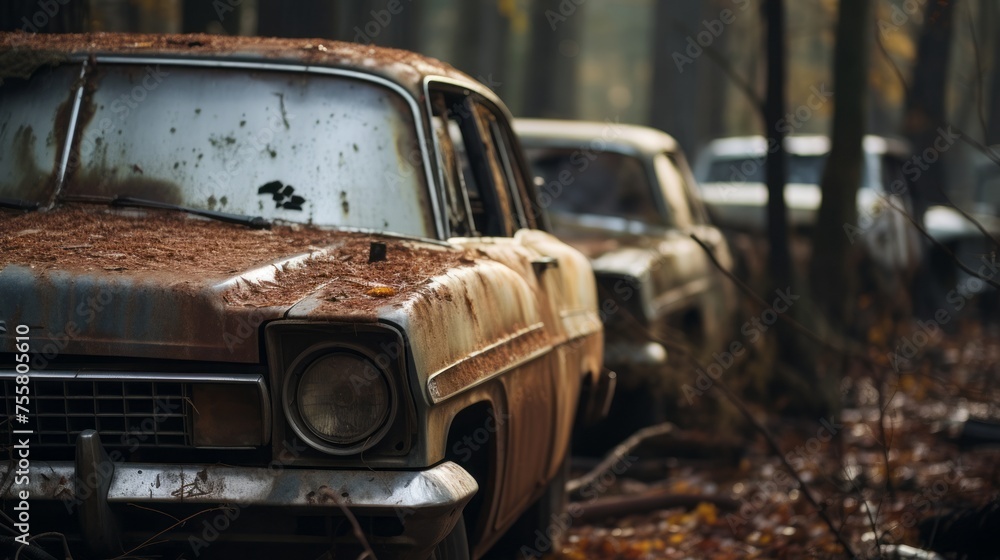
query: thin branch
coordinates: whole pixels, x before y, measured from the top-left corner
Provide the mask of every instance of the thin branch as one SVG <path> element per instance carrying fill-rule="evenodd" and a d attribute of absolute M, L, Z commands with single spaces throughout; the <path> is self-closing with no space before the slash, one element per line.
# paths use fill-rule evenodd
<path fill-rule="evenodd" d="M 1000 167 L 1000 156 L 994 150 L 968 135 L 959 127 L 946 122 L 946 125 L 958 131 L 961 140 L 983 154 Z M 992 241 L 996 246 L 1000 247 L 1000 242 L 978 221 L 961 208 L 955 205 L 950 199 L 939 184 L 935 183 L 936 190 L 944 196 L 950 206 L 959 212 L 964 218 L 977 227 L 982 234 Z M 890 65 L 904 89 L 909 91 L 910 87 L 905 77 L 895 61 L 891 56 L 882 41 L 880 34 L 876 27 L 875 41 L 886 61 Z M 978 59 L 978 46 L 975 41 L 977 56 L 977 67 L 979 66 Z M 984 127 L 984 138 L 986 129 Z"/>
<path fill-rule="evenodd" d="M 351 524 L 353 533 L 364 549 L 364 554 L 360 555 L 358 560 L 366 556 L 372 560 L 377 560 L 376 556 L 363 532 L 357 519 L 353 513 L 340 499 L 336 492 L 328 487 L 320 488 L 320 494 L 330 499 L 340 508 Z"/>
<path fill-rule="evenodd" d="M 1000 167 L 1000 156 L 987 146 L 971 137 L 960 127 L 944 120 L 944 124 L 958 131 L 962 140 L 985 155 Z M 910 86 L 904 76 L 901 70 L 889 53 L 883 42 L 876 25 L 875 42 L 884 57 L 893 70 L 905 90 L 909 90 Z"/>
<path fill-rule="evenodd" d="M 1000 283 L 982 275 L 966 265 L 945 245 L 929 234 L 922 225 L 906 211 L 898 207 L 887 198 L 883 196 L 882 199 L 887 205 L 904 216 L 921 234 L 952 259 L 960 269 L 970 275 L 979 279 L 995 288 L 1000 289 Z"/>
<path fill-rule="evenodd" d="M 886 411 L 894 398 L 898 390 L 898 385 L 890 397 L 884 401 L 884 406 L 879 406 L 879 428 L 882 440 L 881 444 L 882 448 L 886 472 L 886 484 L 890 497 L 895 497 L 895 491 L 891 476 L 890 455 L 890 450 L 891 442 L 885 425 Z M 880 386 L 878 389 L 879 399 L 883 399 L 884 380 L 880 380 Z"/>
<path fill-rule="evenodd" d="M 773 453 L 777 455 L 785 468 L 795 479 L 802 489 L 802 493 L 818 513 L 843 548 L 847 556 L 851 558 L 858 557 L 840 529 L 836 527 L 825 506 L 821 504 L 813 495 L 809 487 L 788 460 L 782 450 L 775 437 L 766 426 L 756 419 L 740 398 L 736 396 L 721 379 L 716 380 L 715 388 L 724 394 L 727 398 L 744 416 L 765 439 Z"/>
<path fill-rule="evenodd" d="M 45 532 L 33 536 L 28 539 L 31 542 L 44 537 L 59 537 L 62 543 L 65 556 L 65 560 L 73 560 L 73 558 L 66 537 L 63 533 L 55 532 Z M 19 549 L 18 554 L 20 553 L 21 549 Z"/>
<path fill-rule="evenodd" d="M 595 481 L 606 472 L 610 470 L 618 463 L 648 439 L 665 435 L 676 431 L 676 427 L 670 423 L 663 423 L 640 429 L 609 452 L 601 462 L 583 476 L 569 481 L 566 486 L 567 493 L 572 496 Z"/>
<path fill-rule="evenodd" d="M 703 46 L 703 51 L 732 81 L 739 91 L 745 95 L 749 101 L 762 117 L 764 113 L 764 101 L 756 91 L 753 86 L 736 71 L 725 57 L 714 48 L 714 45 Z M 694 32 L 682 22 L 677 20 L 673 20 L 673 25 L 675 29 L 686 35 L 693 36 Z"/>
<path fill-rule="evenodd" d="M 977 220 L 960 207 L 956 205 L 944 191 L 939 184 L 935 182 L 935 186 L 937 190 L 942 196 L 950 208 L 954 209 L 961 214 L 964 218 L 977 227 L 978 230 L 988 239 L 993 242 L 995 247 L 1000 248 L 1000 241 L 991 233 Z M 961 136 L 965 139 L 965 134 Z M 987 146 L 985 149 L 989 149 Z"/>
<path fill-rule="evenodd" d="M 869 357 L 859 353 L 853 352 L 846 348 L 832 342 L 827 338 L 822 337 L 784 313 L 777 313 L 778 318 L 784 321 L 800 333 L 820 345 L 845 356 L 861 360 L 877 368 L 884 367 L 880 364 L 877 364 Z M 703 250 L 715 266 L 719 270 L 732 281 L 747 295 L 764 308 L 770 309 L 771 305 L 758 295 L 753 289 L 727 269 L 719 262 L 711 249 L 695 234 L 689 235 Z"/>
<path fill-rule="evenodd" d="M 140 544 L 119 556 L 112 559 L 113 560 L 117 560 L 128 557 L 134 552 L 143 548 L 152 543 L 156 538 L 198 516 L 207 513 L 214 511 L 225 510 L 232 509 L 226 506 L 220 506 L 198 511 L 184 518 L 169 526 L 150 537 Z"/>
<path fill-rule="evenodd" d="M 877 514 L 873 516 L 869 501 L 857 485 L 851 474 L 845 471 L 844 475 L 858 496 L 860 503 L 864 505 L 866 514 L 875 539 L 876 548 L 880 549 L 882 545 L 877 522 Z"/>
<path fill-rule="evenodd" d="M 820 516 L 841 545 L 849 557 L 853 558 L 857 557 L 850 545 L 825 508 L 813 495 L 809 486 L 787 459 L 775 437 L 766 426 L 756 419 L 740 398 L 733 393 L 721 378 L 716 379 L 713 387 L 721 392 L 741 413 L 765 439 L 773 453 L 777 456 L 785 468 L 801 487 L 804 495 Z M 695 368 L 700 368 L 701 364 L 688 352 L 681 350 L 680 352 Z M 647 330 L 645 334 L 650 340 L 665 345 L 669 344 L 665 341 L 661 340 L 653 333 Z M 695 235 L 691 236 L 700 244 L 702 243 Z M 709 250 L 712 260 L 718 264 Z M 720 266 L 721 271 L 728 272 Z M 707 248 L 702 244 L 703 248 Z"/>

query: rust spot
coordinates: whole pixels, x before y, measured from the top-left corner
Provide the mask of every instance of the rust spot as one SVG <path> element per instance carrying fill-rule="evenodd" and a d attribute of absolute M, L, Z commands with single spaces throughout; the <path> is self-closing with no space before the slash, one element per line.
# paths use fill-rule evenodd
<path fill-rule="evenodd" d="M 396 294 L 396 290 L 391 287 L 387 286 L 377 286 L 368 290 L 366 293 L 369 296 L 379 298 L 385 298 L 390 297 Z"/>

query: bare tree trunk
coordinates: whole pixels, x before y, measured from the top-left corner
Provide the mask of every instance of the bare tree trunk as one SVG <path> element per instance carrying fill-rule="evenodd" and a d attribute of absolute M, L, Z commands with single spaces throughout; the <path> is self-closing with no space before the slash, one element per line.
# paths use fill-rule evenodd
<path fill-rule="evenodd" d="M 1000 38 L 993 34 L 981 33 L 977 36 L 984 42 L 981 51 L 985 57 L 987 52 L 992 52 L 992 64 L 989 70 L 991 78 L 987 90 L 982 92 L 986 105 L 985 109 L 988 117 L 985 143 L 989 145 L 1000 144 Z M 981 0 L 981 18 L 992 25 L 1000 15 L 1000 10 L 993 0 Z M 988 71 L 984 66 L 983 71 Z"/>
<path fill-rule="evenodd" d="M 580 47 L 579 41 L 580 29 L 587 4 L 579 4 L 562 0 L 532 0 L 530 15 L 531 32 L 527 75 L 523 97 L 525 117 L 569 118 L 576 117 L 577 69 Z"/>
<path fill-rule="evenodd" d="M 494 0 L 459 0 L 458 7 L 459 18 L 452 48 L 454 55 L 453 63 L 461 70 L 487 84 L 503 82 L 506 68 L 510 28 L 510 20 L 499 12 L 498 3 Z"/>
<path fill-rule="evenodd" d="M 689 47 L 686 35 L 679 31 L 681 27 L 694 30 L 700 23 L 700 2 L 678 2 L 671 0 L 657 0 L 654 7 L 653 62 L 652 93 L 650 103 L 650 124 L 673 135 L 685 150 L 691 153 L 707 139 L 698 137 L 699 118 L 710 118 L 706 111 L 701 110 L 700 96 L 708 92 L 698 90 L 699 64 L 695 62 L 688 63 L 685 49 Z M 710 66 L 711 61 L 697 61 Z M 689 110 L 677 110 L 686 105 Z M 714 111 L 718 116 L 723 111 Z"/>
<path fill-rule="evenodd" d="M 813 255 L 811 265 L 812 291 L 824 315 L 834 328 L 840 329 L 851 324 L 859 278 L 853 262 L 853 246 L 845 230 L 845 224 L 855 225 L 857 221 L 857 191 L 862 178 L 864 157 L 862 145 L 866 127 L 869 55 L 869 38 L 871 34 L 871 4 L 869 0 L 840 2 L 836 34 L 833 75 L 835 91 L 830 153 L 825 166 L 821 183 L 822 199 L 813 240 Z"/>
<path fill-rule="evenodd" d="M 784 192 L 787 176 L 787 155 L 784 143 L 789 128 L 784 125 L 785 113 L 786 50 L 785 41 L 785 13 L 783 0 L 765 0 L 763 6 L 767 30 L 766 40 L 767 90 L 764 106 L 764 117 L 768 148 L 766 160 L 766 178 L 768 189 L 768 237 L 769 245 L 768 264 L 773 290 L 802 294 L 794 273 L 789 244 L 789 232 Z M 777 391 L 787 397 L 792 402 L 786 411 L 808 414 L 825 414 L 836 406 L 835 395 L 817 379 L 814 348 L 806 345 L 799 332 L 783 322 L 776 325 L 779 362 L 789 367 L 777 367 L 787 378 L 774 386 Z M 797 317 L 800 322 L 809 322 L 807 302 L 791 308 L 788 312 Z"/>
<path fill-rule="evenodd" d="M 766 160 L 766 178 L 768 189 L 768 203 L 767 208 L 769 249 L 769 267 L 773 284 L 780 289 L 791 284 L 791 260 L 789 246 L 787 214 L 784 193 L 787 171 L 787 155 L 783 146 L 787 128 L 780 125 L 785 116 L 786 57 L 785 46 L 785 20 L 782 0 L 764 0 L 764 13 L 767 26 L 766 44 L 767 60 L 767 90 L 765 104 L 765 122 L 768 141 L 768 154 Z"/>
<path fill-rule="evenodd" d="M 914 153 L 920 153 L 929 148 L 933 149 L 934 141 L 946 120 L 945 96 L 947 87 L 948 63 L 952 32 L 952 22 L 957 0 L 928 2 L 924 26 L 920 36 L 914 70 L 903 119 L 903 133 L 911 142 Z M 940 201 L 939 189 L 945 186 L 945 174 L 942 162 L 926 166 L 911 185 L 915 217 L 920 220 L 927 206 Z"/>

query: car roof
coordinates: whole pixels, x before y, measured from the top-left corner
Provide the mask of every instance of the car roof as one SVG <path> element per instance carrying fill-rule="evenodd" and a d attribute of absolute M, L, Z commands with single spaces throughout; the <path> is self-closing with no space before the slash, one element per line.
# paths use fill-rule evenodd
<path fill-rule="evenodd" d="M 763 155 L 767 150 L 767 139 L 762 136 L 744 136 L 717 139 L 709 143 L 703 150 L 704 154 L 716 156 L 734 156 Z M 789 153 L 799 155 L 820 155 L 828 153 L 830 149 L 830 140 L 828 136 L 822 135 L 791 135 L 786 137 L 785 142 L 786 149 Z M 863 147 L 866 152 L 876 154 L 889 154 L 903 156 L 908 155 L 909 151 L 905 142 L 901 140 L 872 135 L 865 135 L 863 141 Z"/>
<path fill-rule="evenodd" d="M 403 50 L 323 39 L 272 38 L 197 34 L 174 35 L 168 34 L 91 33 L 81 34 L 34 34 L 18 31 L 0 33 L 0 77 L 27 77 L 40 66 L 95 56 L 123 56 L 141 58 L 191 59 L 290 64 L 346 69 L 380 75 L 397 83 L 418 96 L 422 93 L 427 78 L 441 78 L 472 87 L 496 100 L 495 96 L 469 76 L 438 60 Z"/>
<path fill-rule="evenodd" d="M 681 151 L 676 140 L 668 134 L 655 128 L 637 125 L 623 124 L 613 121 L 578 121 L 551 119 L 526 119 L 520 118 L 514 120 L 514 128 L 525 147 L 589 147 L 601 151 L 614 151 L 635 152 L 648 155 L 664 152 L 675 153 Z M 597 142 L 603 143 L 598 148 Z"/>

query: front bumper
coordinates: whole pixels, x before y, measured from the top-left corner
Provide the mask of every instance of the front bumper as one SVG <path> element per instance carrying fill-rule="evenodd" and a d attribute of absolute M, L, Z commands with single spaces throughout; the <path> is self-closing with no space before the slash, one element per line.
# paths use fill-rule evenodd
<path fill-rule="evenodd" d="M 217 465 L 112 463 L 102 451 L 97 434 L 84 432 L 77 441 L 76 462 L 31 462 L 28 484 L 15 485 L 11 465 L 0 466 L 0 480 L 4 480 L 3 495 L 9 507 L 21 491 L 29 491 L 32 515 L 31 532 L 56 531 L 80 538 L 94 555 L 118 556 L 193 513 L 197 516 L 155 537 L 157 541 L 171 541 L 194 549 L 218 542 L 317 545 L 351 551 L 360 545 L 349 526 L 346 509 L 357 519 L 367 539 L 380 558 L 423 558 L 449 533 L 478 487 L 471 474 L 450 461 L 421 471 L 345 470 L 241 467 Z M 144 513 L 155 512 L 147 521 L 137 523 Z"/>

